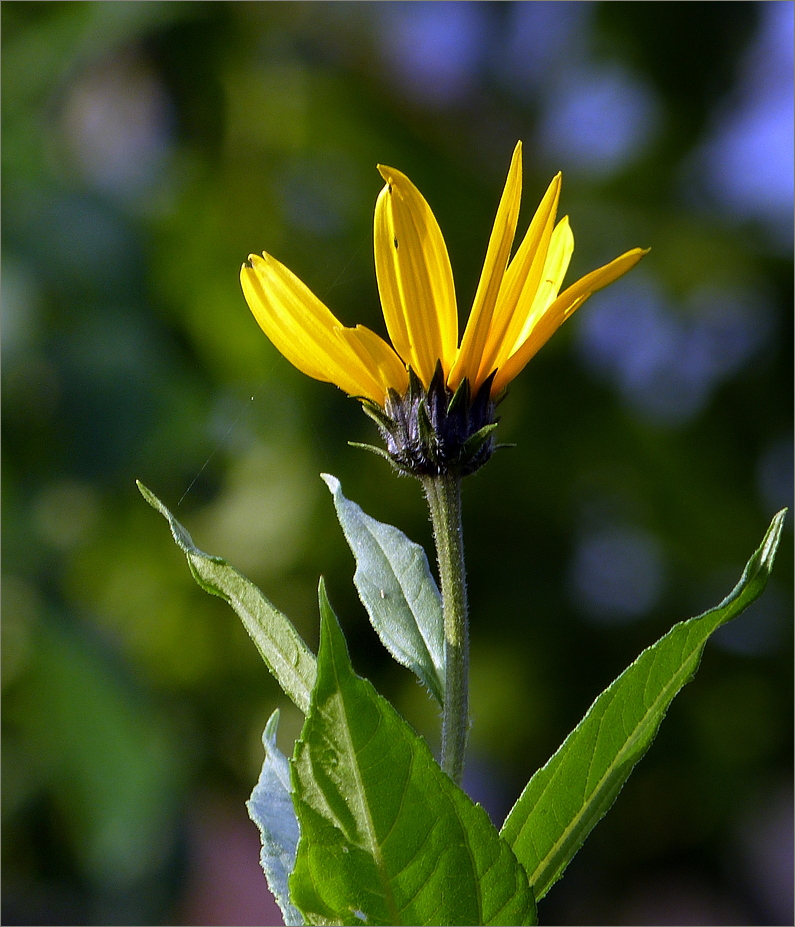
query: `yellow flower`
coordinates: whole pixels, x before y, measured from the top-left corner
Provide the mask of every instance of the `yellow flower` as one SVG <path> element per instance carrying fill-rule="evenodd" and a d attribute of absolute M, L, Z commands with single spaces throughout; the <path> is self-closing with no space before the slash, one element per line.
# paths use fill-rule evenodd
<path fill-rule="evenodd" d="M 391 390 L 403 397 L 409 386 L 408 368 L 412 369 L 427 390 L 439 364 L 447 387 L 453 394 L 466 379 L 473 398 L 491 375 L 490 396 L 497 397 L 556 330 L 591 294 L 612 282 L 633 267 L 646 252 L 637 247 L 588 274 L 560 293 L 573 249 L 573 236 L 566 216 L 555 224 L 562 176 L 553 178 L 514 257 L 509 260 L 517 223 L 521 193 L 521 145 L 516 145 L 466 329 L 459 347 L 456 298 L 451 267 L 444 239 L 430 207 L 412 182 L 398 170 L 378 165 L 386 184 L 378 198 L 375 211 L 374 245 L 377 279 L 385 322 L 393 347 L 365 326 L 347 327 L 286 267 L 268 254 L 252 255 L 241 270 L 241 284 L 249 306 L 261 327 L 281 353 L 299 369 L 315 379 L 333 383 L 349 394 L 385 407 Z"/>

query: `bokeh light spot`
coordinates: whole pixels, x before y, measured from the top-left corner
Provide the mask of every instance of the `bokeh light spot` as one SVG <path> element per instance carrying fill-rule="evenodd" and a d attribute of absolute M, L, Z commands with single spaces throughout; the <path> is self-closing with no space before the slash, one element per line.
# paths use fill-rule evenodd
<path fill-rule="evenodd" d="M 570 591 L 575 601 L 587 616 L 598 623 L 619 624 L 635 620 L 650 611 L 659 601 L 664 585 L 664 565 L 660 544 L 654 536 L 634 525 L 598 527 L 587 531 L 581 538 L 575 549 L 569 572 Z"/>

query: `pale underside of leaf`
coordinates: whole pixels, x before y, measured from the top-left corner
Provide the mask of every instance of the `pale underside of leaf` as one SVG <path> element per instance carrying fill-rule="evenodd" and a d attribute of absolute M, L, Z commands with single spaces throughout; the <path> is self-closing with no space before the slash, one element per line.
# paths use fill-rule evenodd
<path fill-rule="evenodd" d="M 262 736 L 266 754 L 259 779 L 247 804 L 249 815 L 260 831 L 262 847 L 260 860 L 270 889 L 281 909 L 285 924 L 289 927 L 301 927 L 304 923 L 300 911 L 290 902 L 288 880 L 294 867 L 299 833 L 298 823 L 292 803 L 289 762 L 276 746 L 276 736 L 279 714 L 278 709 L 273 712 Z"/>
<path fill-rule="evenodd" d="M 343 532 L 356 560 L 354 582 L 374 628 L 388 650 L 397 661 L 412 670 L 429 689 L 440 704 L 443 700 L 444 686 L 444 628 L 441 598 L 422 547 L 411 541 L 397 528 L 380 522 L 365 514 L 361 508 L 343 495 L 339 481 L 329 474 L 321 474 L 330 490 Z"/>

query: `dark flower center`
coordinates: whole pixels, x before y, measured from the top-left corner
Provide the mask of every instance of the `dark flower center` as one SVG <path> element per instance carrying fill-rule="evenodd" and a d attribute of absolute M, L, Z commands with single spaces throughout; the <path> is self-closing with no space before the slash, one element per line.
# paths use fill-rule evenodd
<path fill-rule="evenodd" d="M 454 393 L 446 385 L 442 365 L 438 363 L 428 390 L 409 367 L 409 387 L 403 396 L 390 389 L 384 409 L 371 402 L 364 401 L 364 409 L 376 422 L 386 445 L 386 454 L 399 470 L 419 477 L 452 475 L 465 476 L 473 473 L 486 463 L 495 449 L 493 432 L 497 425 L 496 406 L 490 395 L 493 373 L 481 386 L 472 398 L 469 381 L 465 379 Z"/>

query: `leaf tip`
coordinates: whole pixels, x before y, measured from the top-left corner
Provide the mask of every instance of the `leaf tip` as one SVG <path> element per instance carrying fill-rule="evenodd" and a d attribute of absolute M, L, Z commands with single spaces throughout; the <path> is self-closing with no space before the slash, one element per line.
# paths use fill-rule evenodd
<path fill-rule="evenodd" d="M 319 678 L 321 665 L 325 665 L 326 660 L 330 659 L 332 663 L 337 664 L 337 671 L 343 670 L 353 673 L 350 661 L 346 639 L 338 618 L 331 605 L 328 597 L 324 578 L 320 576 L 318 592 L 320 615 L 320 638 L 318 656 L 318 666 Z"/>
<path fill-rule="evenodd" d="M 321 575 L 319 579 L 318 588 L 318 596 L 321 621 L 321 631 L 323 623 L 336 623 L 336 616 L 331 606 L 328 596 L 324 577 Z"/>
<path fill-rule="evenodd" d="M 176 525 L 186 536 L 188 532 L 178 523 L 170 511 L 158 497 L 140 481 L 136 479 L 136 484 L 139 491 L 148 504 L 168 521 L 176 542 L 181 546 L 183 546 L 177 534 Z"/>
<path fill-rule="evenodd" d="M 320 476 L 325 483 L 332 494 L 333 495 L 339 491 L 341 487 L 340 481 L 332 475 L 327 473 L 321 473 Z"/>
<path fill-rule="evenodd" d="M 786 518 L 789 513 L 789 508 L 784 506 L 773 518 L 768 533 L 772 544 L 777 548 Z"/>
<path fill-rule="evenodd" d="M 781 538 L 786 517 L 790 509 L 786 507 L 780 510 L 773 518 L 757 553 L 758 557 L 758 569 L 763 570 L 769 574 L 772 568 Z"/>
<path fill-rule="evenodd" d="M 141 481 L 136 479 L 135 482 L 139 491 L 143 497 L 153 508 L 158 509 L 159 500 L 157 498 Z"/>
<path fill-rule="evenodd" d="M 263 745 L 267 754 L 276 747 L 276 742 L 277 730 L 280 717 L 280 711 L 277 707 L 271 715 L 266 724 L 262 737 Z"/>

